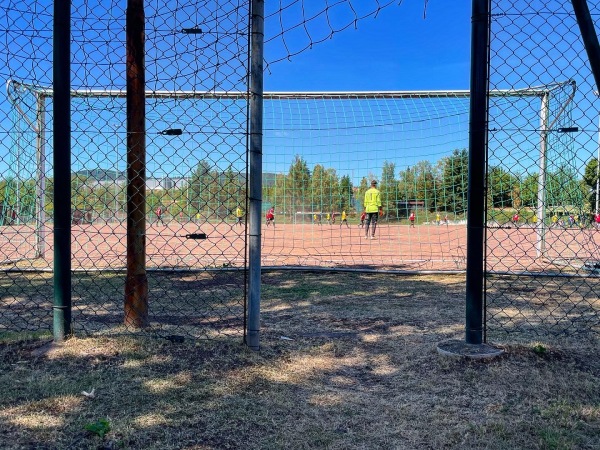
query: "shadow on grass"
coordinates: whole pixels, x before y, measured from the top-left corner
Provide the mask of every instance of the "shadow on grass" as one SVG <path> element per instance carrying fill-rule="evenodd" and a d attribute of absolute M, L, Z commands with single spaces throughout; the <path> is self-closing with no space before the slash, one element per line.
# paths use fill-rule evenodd
<path fill-rule="evenodd" d="M 149 298 L 149 314 L 150 328 L 146 331 L 150 334 L 163 336 L 180 334 L 190 337 L 209 337 L 221 334 L 242 336 L 244 320 L 244 272 L 207 272 L 148 272 Z M 75 335 L 89 335 L 94 333 L 131 332 L 139 334 L 137 330 L 129 330 L 122 326 L 124 319 L 123 309 L 125 284 L 125 273 L 107 272 L 82 273 L 74 272 L 72 279 L 72 316 Z M 0 275 L 0 282 L 3 292 L 0 302 L 0 330 L 22 331 L 51 330 L 53 293 L 52 274 L 19 272 L 7 272 Z"/>
<path fill-rule="evenodd" d="M 34 352 L 45 342 L 36 337 L 0 344 L 0 436 L 10 436 L 13 448 L 221 448 L 347 449 L 358 448 L 593 448 L 599 443 L 600 362 L 592 357 L 595 346 L 533 348 L 527 345 L 509 344 L 505 357 L 482 363 L 438 357 L 434 345 L 445 338 L 462 338 L 464 323 L 464 277 L 417 277 L 362 274 L 271 272 L 263 274 L 261 352 L 250 352 L 237 338 L 222 334 L 209 341 L 186 341 L 180 345 L 146 337 L 100 337 L 73 340 L 41 357 Z M 106 418 L 112 430 L 102 438 L 84 430 L 85 425 Z M 94 389 L 94 397 L 81 394 Z"/>

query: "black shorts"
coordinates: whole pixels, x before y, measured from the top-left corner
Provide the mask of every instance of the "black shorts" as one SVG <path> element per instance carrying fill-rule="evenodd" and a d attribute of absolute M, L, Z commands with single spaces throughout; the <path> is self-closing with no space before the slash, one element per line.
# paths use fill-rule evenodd
<path fill-rule="evenodd" d="M 378 212 L 370 213 L 371 212 L 367 213 L 366 222 L 369 223 L 373 222 L 372 223 L 376 224 L 378 219 Z"/>

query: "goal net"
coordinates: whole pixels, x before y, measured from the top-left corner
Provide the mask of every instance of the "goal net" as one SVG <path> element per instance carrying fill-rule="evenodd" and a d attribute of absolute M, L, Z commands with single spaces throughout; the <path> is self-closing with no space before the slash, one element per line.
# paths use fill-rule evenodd
<path fill-rule="evenodd" d="M 264 93 L 263 190 L 263 217 L 273 208 L 275 220 L 262 226 L 262 265 L 413 271 L 449 271 L 465 269 L 468 156 L 469 93 L 465 91 L 406 92 L 296 92 Z M 244 241 L 235 238 L 245 227 L 236 228 L 246 215 L 246 94 L 233 92 L 153 92 L 148 93 L 147 202 L 149 229 L 149 266 L 188 264 L 219 267 L 243 263 Z M 85 90 L 73 92 L 73 132 L 72 203 L 74 232 L 79 234 L 74 243 L 74 254 L 81 267 L 124 266 L 124 252 L 119 246 L 125 233 L 126 205 L 124 91 Z M 518 180 L 509 180 L 502 174 L 539 172 L 540 120 L 543 108 L 548 109 L 548 117 L 568 117 L 568 97 L 556 95 L 557 90 L 569 91 L 571 84 L 490 92 L 490 149 L 488 195 L 488 225 L 502 227 L 509 225 L 516 207 L 528 221 L 540 215 L 536 188 L 525 198 L 532 181 L 524 175 Z M 5 188 L 15 199 L 2 214 L 7 225 L 8 210 L 16 204 L 21 228 L 14 229 L 31 250 L 15 252 L 30 258 L 50 259 L 48 229 L 52 216 L 51 177 L 44 163 L 50 153 L 50 125 L 43 117 L 52 100 L 52 91 L 12 82 L 8 85 L 14 117 L 11 167 Z M 546 155 L 545 170 L 580 173 L 568 157 L 574 142 L 564 133 L 557 138 L 544 141 Z M 374 179 L 378 182 L 383 212 L 376 224 L 362 219 L 364 194 Z M 501 136 L 495 129 L 507 130 L 494 120 L 494 110 L 520 117 L 521 135 Z M 580 205 L 580 198 L 562 198 L 565 190 L 546 182 L 541 189 L 549 192 L 541 204 Z M 184 236 L 200 232 L 208 234 L 207 243 L 188 243 Z M 534 243 L 541 250 L 546 228 L 535 230 Z M 515 197 L 515 184 L 521 186 L 519 198 Z M 202 244 L 202 259 L 196 252 Z M 508 256 L 491 254 L 500 260 Z"/>

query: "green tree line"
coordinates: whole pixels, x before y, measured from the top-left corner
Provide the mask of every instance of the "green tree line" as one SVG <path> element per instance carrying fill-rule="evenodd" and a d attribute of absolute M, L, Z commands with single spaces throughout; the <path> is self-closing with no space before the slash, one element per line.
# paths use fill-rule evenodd
<path fill-rule="evenodd" d="M 385 161 L 380 174 L 369 174 L 362 177 L 358 186 L 354 187 L 348 175 L 339 176 L 335 169 L 317 163 L 311 170 L 304 158 L 298 155 L 293 160 L 286 174 L 277 174 L 263 186 L 263 202 L 277 206 L 278 212 L 293 214 L 297 212 L 359 212 L 364 194 L 373 178 L 378 180 L 385 212 L 390 217 L 406 217 L 410 209 L 417 208 L 460 216 L 466 212 L 468 176 L 468 154 L 466 149 L 455 149 L 452 154 L 433 163 L 424 160 L 398 171 L 394 162 Z M 192 218 L 199 214 L 203 217 L 224 217 L 231 214 L 237 206 L 245 207 L 246 187 L 246 176 L 230 168 L 219 170 L 206 161 L 200 160 L 190 177 L 177 186 L 166 189 L 148 191 L 146 208 L 150 214 L 160 205 L 171 215 Z M 547 171 L 545 178 L 545 199 L 547 208 L 562 207 L 591 211 L 595 208 L 598 173 L 598 159 L 592 158 L 587 164 L 582 178 L 566 165 Z M 488 167 L 487 186 L 487 208 L 536 208 L 538 200 L 539 173 L 514 173 L 499 165 Z M 91 211 L 96 215 L 123 214 L 126 209 L 126 190 L 124 182 L 109 181 L 102 183 L 90 176 L 74 174 L 72 178 L 72 206 L 74 210 Z M 0 183 L 0 202 L 4 215 L 9 208 L 17 208 L 20 217 L 35 215 L 36 189 L 35 180 L 2 179 Z M 53 181 L 50 177 L 46 182 L 46 212 L 51 218 L 53 210 Z"/>

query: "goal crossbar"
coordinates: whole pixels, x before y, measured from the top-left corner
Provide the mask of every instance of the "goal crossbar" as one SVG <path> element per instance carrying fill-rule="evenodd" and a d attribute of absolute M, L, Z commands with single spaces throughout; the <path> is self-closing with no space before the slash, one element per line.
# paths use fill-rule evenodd
<path fill-rule="evenodd" d="M 469 90 L 443 90 L 403 91 L 393 91 L 311 91 L 303 92 L 281 91 L 267 91 L 263 93 L 263 99 L 269 100 L 310 99 L 380 99 L 415 98 L 444 98 L 448 97 L 467 98 L 471 95 Z M 170 91 L 146 90 L 146 98 L 213 99 L 229 99 L 233 100 L 248 99 L 251 94 L 241 91 L 200 91 L 182 90 Z M 501 89 L 491 90 L 487 93 L 491 97 L 542 97 L 548 93 L 567 84 L 575 84 L 571 79 L 564 82 L 536 87 L 530 87 L 518 89 Z M 125 98 L 127 94 L 125 89 L 75 89 L 71 91 L 71 97 L 110 98 Z M 40 97 L 53 97 L 53 89 L 31 85 L 14 80 L 7 80 L 7 89 L 10 93 L 10 86 L 21 87 L 35 91 Z"/>

